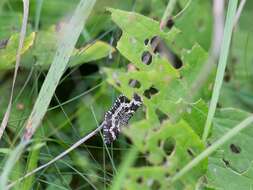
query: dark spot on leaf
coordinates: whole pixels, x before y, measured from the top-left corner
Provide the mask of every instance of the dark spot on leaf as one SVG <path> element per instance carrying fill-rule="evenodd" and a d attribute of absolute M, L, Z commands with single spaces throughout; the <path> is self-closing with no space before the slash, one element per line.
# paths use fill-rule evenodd
<path fill-rule="evenodd" d="M 230 164 L 229 161 L 228 161 L 223 158 L 222 160 L 227 167 L 231 165 Z"/>
<path fill-rule="evenodd" d="M 236 144 L 231 144 L 230 147 L 230 149 L 233 153 L 238 154 L 241 152 L 241 148 L 240 147 L 235 145 Z"/>
<path fill-rule="evenodd" d="M 207 141 L 207 147 L 210 147 L 212 144 L 210 141 Z"/>
<path fill-rule="evenodd" d="M 145 46 L 147 46 L 149 42 L 149 39 L 145 39 L 144 42 Z"/>
<path fill-rule="evenodd" d="M 161 186 L 158 180 L 154 180 L 151 186 L 151 190 L 156 190 L 160 189 Z"/>
<path fill-rule="evenodd" d="M 1 49 L 5 48 L 8 43 L 8 40 L 10 39 L 4 39 L 0 40 L 0 49 Z"/>
<path fill-rule="evenodd" d="M 155 89 L 152 85 L 149 89 L 145 90 L 143 95 L 149 99 L 154 95 L 158 93 L 159 92 L 156 88 Z"/>
<path fill-rule="evenodd" d="M 234 56 L 233 56 L 231 60 L 232 64 L 234 64 L 238 63 L 238 58 Z"/>
<path fill-rule="evenodd" d="M 198 29 L 198 31 L 203 31 L 205 26 L 204 24 L 204 20 L 203 19 L 199 19 L 197 23 Z"/>
<path fill-rule="evenodd" d="M 227 67 L 225 71 L 224 80 L 225 82 L 229 82 L 231 78 L 231 76 L 230 72 L 228 68 Z"/>
<path fill-rule="evenodd" d="M 119 88 L 121 86 L 120 82 L 116 81 L 116 84 Z"/>
<path fill-rule="evenodd" d="M 163 165 L 166 165 L 167 163 L 167 159 L 165 155 L 163 158 L 163 162 L 162 160 Z"/>
<path fill-rule="evenodd" d="M 157 108 L 155 111 L 156 114 L 161 124 L 164 120 L 167 120 L 169 118 L 168 115 L 163 112 L 159 109 Z"/>
<path fill-rule="evenodd" d="M 172 18 L 169 18 L 166 23 L 166 27 L 169 29 L 170 29 L 174 26 L 174 22 Z"/>
<path fill-rule="evenodd" d="M 161 138 L 160 140 L 159 138 L 157 145 L 160 147 L 162 144 Z"/>
<path fill-rule="evenodd" d="M 173 151 L 175 147 L 175 140 L 172 138 L 167 138 L 167 139 L 163 141 L 163 149 L 167 156 L 169 156 Z"/>
<path fill-rule="evenodd" d="M 232 77 L 228 74 L 225 74 L 224 79 L 225 82 L 229 82 L 231 78 Z"/>
<path fill-rule="evenodd" d="M 140 88 L 141 87 L 141 83 L 137 80 L 133 79 L 130 79 L 128 84 L 130 84 L 128 85 L 134 88 Z"/>
<path fill-rule="evenodd" d="M 192 149 L 190 147 L 189 149 L 188 147 L 187 152 L 191 157 L 194 157 L 194 153 Z"/>
<path fill-rule="evenodd" d="M 217 108 L 222 108 L 222 105 L 219 101 L 217 104 Z"/>
<path fill-rule="evenodd" d="M 166 172 L 165 175 L 166 178 L 170 177 L 170 173 Z"/>
<path fill-rule="evenodd" d="M 144 51 L 141 58 L 142 62 L 147 65 L 150 65 L 152 61 L 152 56 L 150 52 L 146 51 Z"/>
<path fill-rule="evenodd" d="M 143 178 L 142 177 L 138 177 L 136 181 L 138 182 L 136 183 L 142 183 L 143 182 Z"/>

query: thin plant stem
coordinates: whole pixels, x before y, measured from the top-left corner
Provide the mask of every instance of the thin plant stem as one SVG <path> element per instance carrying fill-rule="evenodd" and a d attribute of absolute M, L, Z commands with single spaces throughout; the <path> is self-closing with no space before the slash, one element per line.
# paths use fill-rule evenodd
<path fill-rule="evenodd" d="M 237 6 L 238 2 L 238 0 L 232 0 L 234 1 L 229 1 L 228 10 L 227 14 L 226 21 L 223 38 L 221 50 L 221 54 L 220 54 L 216 77 L 214 86 L 211 100 L 208 114 L 204 129 L 204 132 L 202 138 L 203 142 L 206 142 L 207 137 L 208 137 L 211 126 L 212 121 L 214 116 L 221 88 L 226 66 L 228 55 L 231 40 L 233 28 L 233 24 Z"/>
<path fill-rule="evenodd" d="M 59 160 L 65 156 L 73 150 L 95 135 L 102 129 L 102 123 L 100 126 L 90 133 L 75 143 L 69 148 L 60 154 L 50 161 L 43 165 L 33 170 L 17 180 L 12 183 L 8 185 L 8 188 L 10 188 L 14 186 L 17 183 L 24 180 L 26 178 L 43 169 L 54 163 Z"/>
<path fill-rule="evenodd" d="M 167 5 L 166 9 L 161 20 L 160 27 L 160 29 L 163 29 L 166 24 L 168 20 L 172 15 L 172 13 L 173 11 L 177 0 L 170 0 Z"/>

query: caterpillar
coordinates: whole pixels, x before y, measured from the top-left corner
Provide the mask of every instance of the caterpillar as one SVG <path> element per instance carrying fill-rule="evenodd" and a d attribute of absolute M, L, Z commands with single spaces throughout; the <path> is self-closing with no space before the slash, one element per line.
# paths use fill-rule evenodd
<path fill-rule="evenodd" d="M 132 100 L 129 100 L 126 96 L 122 95 L 119 96 L 111 108 L 105 115 L 104 120 L 102 124 L 103 134 L 104 140 L 106 144 L 110 144 L 115 140 L 116 140 L 120 132 L 121 128 L 121 127 L 126 126 L 133 115 L 142 104 L 142 99 L 138 94 L 134 93 Z"/>

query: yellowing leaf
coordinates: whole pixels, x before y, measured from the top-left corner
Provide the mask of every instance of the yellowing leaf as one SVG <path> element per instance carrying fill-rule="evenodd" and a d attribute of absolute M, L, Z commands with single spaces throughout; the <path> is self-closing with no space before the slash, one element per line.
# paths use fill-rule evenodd
<path fill-rule="evenodd" d="M 1 49 L 0 50 L 0 70 L 5 70 L 9 69 L 14 68 L 15 64 L 16 56 L 16 52 L 18 48 L 19 40 L 19 34 L 15 34 L 11 36 L 6 45 L 6 46 Z M 24 54 L 33 44 L 35 37 L 35 33 L 33 32 L 27 37 L 25 39 L 23 47 L 21 51 L 21 54 Z"/>

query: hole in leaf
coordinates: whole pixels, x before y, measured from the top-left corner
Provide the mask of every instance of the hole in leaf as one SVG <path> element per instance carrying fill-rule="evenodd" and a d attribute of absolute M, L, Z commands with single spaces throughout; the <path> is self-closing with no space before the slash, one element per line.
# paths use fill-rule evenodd
<path fill-rule="evenodd" d="M 222 105 L 219 101 L 217 104 L 217 108 L 222 108 Z"/>
<path fill-rule="evenodd" d="M 232 64 L 237 64 L 239 62 L 237 57 L 233 56 L 231 60 Z"/>
<path fill-rule="evenodd" d="M 120 82 L 118 78 L 118 76 L 116 72 L 115 71 L 112 75 L 113 80 L 114 80 L 116 85 L 119 87 L 121 86 Z"/>
<path fill-rule="evenodd" d="M 149 42 L 149 39 L 145 39 L 144 42 L 145 46 L 147 46 Z"/>
<path fill-rule="evenodd" d="M 151 186 L 151 188 L 152 190 L 156 190 L 160 189 L 161 186 L 158 180 L 154 180 Z"/>
<path fill-rule="evenodd" d="M 182 67 L 183 65 L 182 61 L 176 54 L 172 54 L 174 55 L 174 66 L 173 64 L 174 68 L 178 69 Z"/>
<path fill-rule="evenodd" d="M 150 65 L 152 61 L 152 56 L 150 52 L 146 51 L 144 51 L 141 58 L 142 62 L 147 65 Z"/>
<path fill-rule="evenodd" d="M 10 39 L 3 39 L 1 40 L 0 41 L 0 49 L 4 49 L 8 43 L 8 40 Z"/>
<path fill-rule="evenodd" d="M 172 18 L 169 18 L 166 23 L 166 27 L 169 29 L 170 29 L 174 26 L 174 22 Z"/>
<path fill-rule="evenodd" d="M 155 36 L 151 38 L 150 42 L 152 50 L 155 54 L 158 53 L 161 55 L 159 56 L 166 58 L 171 65 L 175 68 L 177 69 L 181 68 L 183 64 L 180 58 L 168 47 L 167 46 L 165 42 L 158 36 Z"/>
<path fill-rule="evenodd" d="M 165 165 L 167 164 L 167 159 L 165 155 L 163 158 L 162 164 Z"/>
<path fill-rule="evenodd" d="M 155 89 L 152 85 L 149 89 L 145 90 L 143 95 L 149 99 L 154 95 L 158 93 L 159 92 L 156 88 Z"/>
<path fill-rule="evenodd" d="M 189 149 L 188 147 L 187 152 L 191 157 L 195 157 L 193 156 L 195 155 L 192 149 L 190 147 Z"/>
<path fill-rule="evenodd" d="M 166 172 L 165 175 L 166 178 L 170 177 L 170 173 Z"/>
<path fill-rule="evenodd" d="M 203 19 L 200 19 L 197 21 L 198 31 L 202 32 L 200 31 L 203 31 L 205 28 L 205 24 Z"/>
<path fill-rule="evenodd" d="M 167 120 L 169 118 L 168 115 L 163 112 L 159 109 L 156 109 L 155 112 L 161 124 L 164 120 Z"/>
<path fill-rule="evenodd" d="M 121 86 L 120 82 L 116 81 L 116 84 L 119 88 Z"/>
<path fill-rule="evenodd" d="M 236 144 L 231 144 L 230 147 L 230 149 L 233 153 L 238 154 L 241 152 L 241 148 L 240 147 L 235 145 Z"/>
<path fill-rule="evenodd" d="M 163 142 L 163 149 L 167 156 L 169 156 L 173 151 L 175 147 L 175 140 L 172 138 L 168 138 L 164 141 Z"/>
<path fill-rule="evenodd" d="M 142 183 L 143 182 L 143 178 L 142 177 L 138 177 L 136 181 L 138 182 L 136 183 Z"/>
<path fill-rule="evenodd" d="M 130 84 L 128 85 L 134 88 L 140 88 L 141 86 L 141 84 L 138 80 L 130 79 L 128 84 Z"/>
<path fill-rule="evenodd" d="M 227 167 L 231 165 L 230 164 L 229 161 L 228 161 L 223 158 L 222 160 Z"/>
<path fill-rule="evenodd" d="M 231 78 L 231 76 L 230 72 L 226 67 L 225 71 L 224 80 L 225 82 L 229 82 Z"/>

